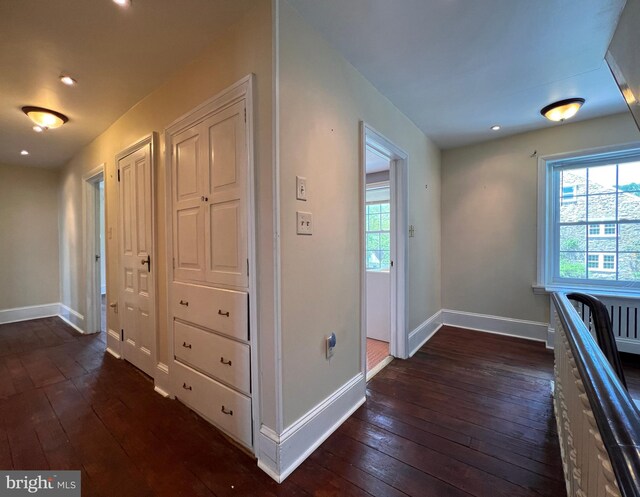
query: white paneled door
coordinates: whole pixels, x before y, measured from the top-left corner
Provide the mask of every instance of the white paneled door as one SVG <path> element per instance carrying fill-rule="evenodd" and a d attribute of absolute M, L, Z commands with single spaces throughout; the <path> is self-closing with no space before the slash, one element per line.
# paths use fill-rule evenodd
<path fill-rule="evenodd" d="M 152 193 L 153 177 L 150 142 L 118 160 L 120 216 L 120 314 L 122 334 L 122 354 L 125 359 L 149 375 L 153 377 L 153 353 L 155 346 L 155 274 L 156 263 L 153 256 L 153 198 Z"/>

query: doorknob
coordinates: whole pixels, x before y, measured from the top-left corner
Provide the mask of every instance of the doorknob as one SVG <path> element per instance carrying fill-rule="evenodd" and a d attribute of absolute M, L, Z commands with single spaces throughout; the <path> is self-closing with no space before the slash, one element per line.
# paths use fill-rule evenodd
<path fill-rule="evenodd" d="M 100 259 L 100 255 L 96 254 L 95 257 L 95 261 L 98 261 Z"/>
<path fill-rule="evenodd" d="M 116 314 L 118 313 L 118 304 L 117 302 L 113 302 L 109 304 L 112 309 L 113 309 Z"/>
<path fill-rule="evenodd" d="M 141 264 L 144 265 L 146 264 L 148 269 L 148 272 L 150 272 L 150 255 L 147 255 L 146 261 L 145 259 L 141 260 Z"/>

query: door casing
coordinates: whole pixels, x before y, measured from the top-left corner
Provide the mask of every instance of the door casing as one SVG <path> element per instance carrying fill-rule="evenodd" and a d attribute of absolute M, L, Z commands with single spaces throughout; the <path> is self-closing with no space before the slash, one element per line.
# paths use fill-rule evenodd
<path fill-rule="evenodd" d="M 390 172 L 389 176 L 390 186 L 392 223 L 391 238 L 391 259 L 393 263 L 391 270 L 391 312 L 390 355 L 400 358 L 408 358 L 408 334 L 406 328 L 406 278 L 407 246 L 406 234 L 407 218 L 407 176 L 408 156 L 405 152 L 368 124 L 361 122 L 360 165 L 361 170 L 359 203 L 360 215 L 360 261 L 361 289 L 360 293 L 361 333 L 361 371 L 366 376 L 366 268 L 363 255 L 365 251 L 366 242 L 364 233 L 366 189 L 366 147 L 371 146 L 390 159 Z"/>
<path fill-rule="evenodd" d="M 101 292 L 99 273 L 96 262 L 95 256 L 100 253 L 99 238 L 99 198 L 98 183 L 104 180 L 104 174 L 105 164 L 103 163 L 83 175 L 83 212 L 84 248 L 83 252 L 85 264 L 85 285 L 86 300 L 85 333 L 97 333 L 101 331 L 100 326 L 101 304 L 99 296 Z M 105 204 L 106 202 L 106 183 L 105 185 Z M 102 206 L 106 211 L 106 207 Z"/>

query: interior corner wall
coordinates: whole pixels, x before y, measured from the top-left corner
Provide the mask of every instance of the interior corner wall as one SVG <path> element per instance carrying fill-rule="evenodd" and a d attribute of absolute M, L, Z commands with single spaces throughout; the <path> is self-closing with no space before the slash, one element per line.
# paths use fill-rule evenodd
<path fill-rule="evenodd" d="M 0 283 L 0 310 L 5 310 L 55 303 L 59 302 L 58 225 L 58 192 L 59 170 L 32 167 L 0 165 Z"/>
<path fill-rule="evenodd" d="M 170 222 L 166 217 L 164 129 L 175 120 L 250 73 L 257 75 L 254 96 L 254 122 L 257 218 L 258 285 L 261 330 L 273 329 L 273 296 L 272 147 L 272 38 L 271 1 L 260 0 L 239 22 L 231 26 L 208 48 L 194 60 L 179 61 L 180 68 L 168 81 L 158 81 L 158 88 L 139 102 L 92 142 L 75 155 L 63 169 L 61 180 L 61 205 L 60 214 L 61 242 L 62 302 L 81 315 L 85 315 L 85 270 L 82 258 L 83 235 L 82 230 L 82 175 L 105 162 L 107 285 L 107 299 L 110 303 L 118 298 L 118 189 L 115 155 L 154 131 L 159 133 L 155 175 L 157 255 L 158 320 L 158 361 L 169 363 L 166 323 L 167 271 L 166 225 Z M 119 330 L 118 315 L 110 309 L 108 315 L 108 328 Z"/>
<path fill-rule="evenodd" d="M 284 426 L 289 426 L 361 371 L 360 296 L 360 233 L 363 228 L 359 225 L 360 151 L 360 120 L 370 124 L 408 154 L 408 223 L 416 226 L 415 238 L 408 238 L 407 333 L 440 310 L 440 152 L 432 142 L 320 36 L 286 1 L 281 1 L 279 16 L 279 118 L 281 258 L 281 320 Z M 296 236 L 296 214 L 298 210 L 313 213 L 313 236 Z M 296 200 L 296 175 L 307 177 L 307 202 Z M 325 337 L 332 332 L 337 334 L 337 346 L 331 361 L 325 358 Z"/>
<path fill-rule="evenodd" d="M 442 154 L 442 305 L 446 309 L 545 323 L 549 321 L 549 297 L 535 294 L 531 291 L 537 275 L 537 179 L 538 157 L 639 141 L 640 135 L 630 114 L 625 113 L 573 123 L 559 124 L 547 128 L 455 149 L 445 150 Z"/>

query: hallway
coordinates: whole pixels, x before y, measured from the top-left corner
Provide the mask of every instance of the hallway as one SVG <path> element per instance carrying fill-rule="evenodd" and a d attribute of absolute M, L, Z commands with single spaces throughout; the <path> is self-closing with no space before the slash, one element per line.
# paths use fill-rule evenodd
<path fill-rule="evenodd" d="M 230 443 L 210 425 L 181 404 L 155 394 L 151 380 L 131 366 L 104 353 L 103 334 L 80 336 L 56 317 L 0 326 L 0 467 L 22 469 L 83 469 L 82 486 L 84 496 L 208 496 L 299 496 L 310 495 L 365 496 L 563 496 L 564 488 L 549 387 L 554 356 L 539 343 L 445 327 L 409 361 L 394 361 L 368 384 L 368 401 L 280 486 L 258 468 L 253 459 Z M 637 379 L 637 370 L 628 374 Z"/>

